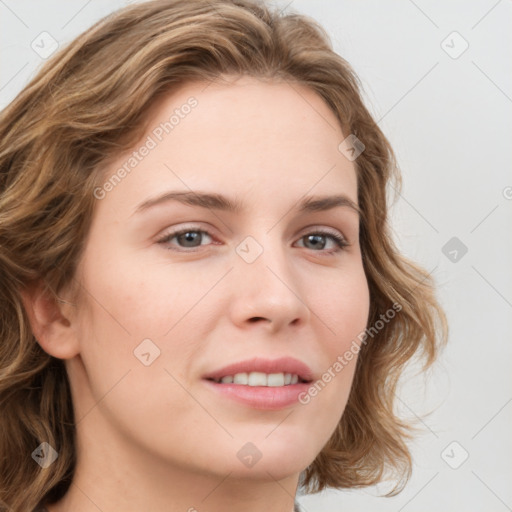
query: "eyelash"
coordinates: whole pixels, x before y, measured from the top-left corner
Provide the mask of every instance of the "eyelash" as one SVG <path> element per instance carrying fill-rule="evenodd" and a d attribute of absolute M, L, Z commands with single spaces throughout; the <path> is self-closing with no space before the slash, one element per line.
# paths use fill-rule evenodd
<path fill-rule="evenodd" d="M 333 250 L 326 250 L 322 249 L 317 251 L 310 249 L 314 252 L 325 253 L 329 255 L 335 255 L 350 245 L 345 238 L 338 234 L 320 229 L 313 231 L 302 236 L 299 240 L 311 235 L 319 235 L 329 237 L 334 240 L 337 248 Z M 207 231 L 195 226 L 193 226 L 188 228 L 166 234 L 161 238 L 157 240 L 157 243 L 165 245 L 174 238 L 190 232 L 206 234 L 213 239 L 213 236 Z M 178 249 L 167 246 L 165 250 L 171 250 L 179 252 L 188 253 L 196 252 L 201 246 L 190 248 L 180 248 Z"/>

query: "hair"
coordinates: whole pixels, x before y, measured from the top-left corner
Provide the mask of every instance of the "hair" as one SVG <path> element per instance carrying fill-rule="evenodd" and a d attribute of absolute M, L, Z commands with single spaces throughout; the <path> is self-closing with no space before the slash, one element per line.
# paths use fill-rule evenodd
<path fill-rule="evenodd" d="M 72 398 L 64 361 L 46 353 L 35 339 L 20 292 L 32 283 L 40 282 L 55 299 L 64 287 L 72 283 L 90 225 L 96 200 L 93 191 L 103 178 L 105 163 L 138 141 L 145 129 L 149 107 L 181 86 L 196 81 L 212 81 L 222 76 L 247 76 L 302 85 L 317 93 L 335 114 L 344 135 L 353 134 L 364 144 L 364 150 L 354 162 L 357 172 L 361 251 L 370 293 L 369 327 L 374 327 L 370 342 L 362 343 L 348 402 L 336 430 L 315 459 L 301 474 L 301 486 L 311 494 L 328 487 L 343 488 L 370 486 L 389 476 L 398 483 L 388 495 L 399 493 L 411 474 L 412 462 L 407 443 L 413 429 L 396 413 L 395 392 L 405 364 L 418 354 L 428 369 L 446 338 L 446 317 L 435 296 L 433 279 L 427 272 L 401 255 L 392 240 L 388 217 L 387 192 L 390 184 L 400 187 L 400 175 L 392 147 L 363 103 L 361 82 L 346 61 L 334 51 L 327 33 L 312 18 L 294 13 L 283 14 L 256 0 L 154 0 L 126 7 L 102 19 L 52 56 L 0 115 L 0 447 L 0 511 L 28 511 L 44 500 L 51 503 L 59 500 L 70 487 L 76 463 L 76 444 Z M 60 454 L 49 470 L 41 468 L 32 458 L 32 452 L 45 441 Z M 398 305 L 399 311 L 377 331 L 374 326 L 384 314 Z"/>

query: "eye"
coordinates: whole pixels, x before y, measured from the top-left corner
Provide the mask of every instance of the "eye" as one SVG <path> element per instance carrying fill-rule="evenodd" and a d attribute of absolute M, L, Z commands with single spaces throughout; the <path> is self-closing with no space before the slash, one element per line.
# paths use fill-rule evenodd
<path fill-rule="evenodd" d="M 169 247 L 167 248 L 171 250 L 192 249 L 201 246 L 201 242 L 203 241 L 205 236 L 211 239 L 210 234 L 206 231 L 192 227 L 171 233 L 158 240 L 158 243 L 169 246 L 176 245 L 170 242 L 176 238 L 177 246 L 179 248 Z M 195 251 L 187 251 L 191 253 Z"/>
<path fill-rule="evenodd" d="M 307 234 L 300 238 L 301 241 L 306 240 L 305 248 L 312 249 L 317 252 L 325 252 L 329 254 L 336 253 L 348 246 L 349 244 L 344 237 L 338 234 L 325 231 L 317 231 Z M 327 244 L 326 239 L 331 239 L 332 243 L 334 243 L 334 249 L 328 250 L 324 250 Z"/>
<path fill-rule="evenodd" d="M 204 245 L 210 245 L 201 243 L 208 239 L 212 240 L 212 236 L 206 231 L 196 226 L 172 232 L 165 235 L 156 242 L 163 245 L 167 248 L 165 249 L 186 252 L 197 252 L 193 250 Z M 307 242 L 303 246 L 316 252 L 331 254 L 337 253 L 349 245 L 346 239 L 337 233 L 320 230 L 306 234 L 298 240 Z M 334 244 L 334 248 L 329 249 L 325 249 L 330 238 L 332 244 Z"/>

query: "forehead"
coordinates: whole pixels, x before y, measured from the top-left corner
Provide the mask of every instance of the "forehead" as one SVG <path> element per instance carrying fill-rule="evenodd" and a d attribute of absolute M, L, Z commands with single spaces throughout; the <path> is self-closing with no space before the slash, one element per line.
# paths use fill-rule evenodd
<path fill-rule="evenodd" d="M 357 204 L 357 183 L 355 167 L 337 148 L 345 137 L 334 114 L 320 96 L 303 85 L 284 81 L 278 82 L 245 77 L 212 83 L 204 82 L 189 83 L 154 103 L 148 112 L 146 133 L 130 152 L 121 156 L 108 167 L 105 180 L 124 167 L 122 181 L 109 196 L 109 201 L 120 195 L 128 203 L 167 189 L 214 190 L 236 196 L 266 194 L 268 201 L 281 201 L 287 197 L 298 199 L 307 194 L 344 193 Z"/>

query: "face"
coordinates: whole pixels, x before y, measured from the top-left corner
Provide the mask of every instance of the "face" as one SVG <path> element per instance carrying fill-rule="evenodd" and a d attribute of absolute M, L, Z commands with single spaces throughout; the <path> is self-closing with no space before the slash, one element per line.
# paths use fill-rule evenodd
<path fill-rule="evenodd" d="M 266 477 L 269 470 L 277 479 L 301 471 L 314 460 L 337 426 L 347 401 L 357 356 L 339 366 L 341 358 L 367 324 L 369 295 L 358 239 L 357 186 L 355 165 L 337 150 L 343 135 L 332 112 L 318 95 L 301 86 L 244 78 L 229 83 L 189 84 L 152 107 L 147 133 L 134 149 L 111 163 L 96 191 L 95 213 L 77 274 L 83 293 L 72 322 L 80 354 L 66 361 L 80 431 L 101 432 L 114 445 L 186 471 Z M 337 195 L 333 201 L 311 202 Z M 316 393 L 306 393 L 316 383 Z"/>

